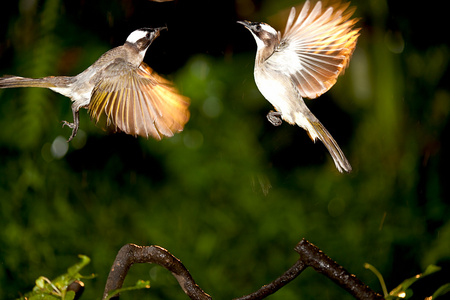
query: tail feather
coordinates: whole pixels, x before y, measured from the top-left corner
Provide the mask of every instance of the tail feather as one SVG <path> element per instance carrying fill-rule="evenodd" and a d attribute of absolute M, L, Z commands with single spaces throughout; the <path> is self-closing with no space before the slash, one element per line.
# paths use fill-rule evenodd
<path fill-rule="evenodd" d="M 344 171 L 349 173 L 353 170 L 350 164 L 342 151 L 337 143 L 331 135 L 323 125 L 318 121 L 316 122 L 311 122 L 312 127 L 314 128 L 318 137 L 322 142 L 328 150 L 334 161 L 336 167 L 341 173 Z"/>
<path fill-rule="evenodd" d="M 37 79 L 6 75 L 7 76 L 0 77 L 0 88 L 6 88 L 29 87 L 36 87 L 49 88 L 56 87 L 56 85 L 55 84 L 51 82 L 50 77 L 39 78 Z"/>
<path fill-rule="evenodd" d="M 314 142 L 318 139 L 325 145 L 334 161 L 335 165 L 339 172 L 351 172 L 352 168 L 350 164 L 342 151 L 337 143 L 325 127 L 321 123 L 320 121 L 311 114 L 310 113 L 311 117 L 307 119 L 302 116 L 301 121 L 298 118 L 296 124 L 305 129 L 308 133 L 310 137 Z M 308 124 L 304 124 L 306 120 Z"/>

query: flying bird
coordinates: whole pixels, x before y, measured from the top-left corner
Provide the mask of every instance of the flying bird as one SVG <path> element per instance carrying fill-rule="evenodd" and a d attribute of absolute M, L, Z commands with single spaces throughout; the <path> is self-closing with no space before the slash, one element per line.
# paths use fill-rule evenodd
<path fill-rule="evenodd" d="M 291 9 L 283 35 L 268 24 L 260 22 L 237 21 L 248 29 L 256 40 L 257 48 L 254 71 L 255 82 L 262 95 L 274 106 L 275 110 L 268 113 L 267 118 L 274 125 L 280 125 L 282 119 L 291 124 L 296 124 L 306 130 L 310 137 L 315 142 L 318 138 L 325 145 L 334 161 L 336 168 L 341 172 L 349 172 L 353 169 L 344 154 L 332 136 L 317 118 L 313 115 L 304 102 L 304 98 L 315 99 L 330 89 L 348 65 L 351 56 L 355 48 L 360 29 L 353 29 L 357 19 L 350 19 L 356 8 L 349 8 L 349 3 L 336 2 L 335 4 L 325 7 L 322 1 L 313 1 L 306 0 L 297 16 L 295 7 Z"/>
<path fill-rule="evenodd" d="M 159 35 L 162 28 L 143 28 L 133 31 L 127 38 L 125 43 L 104 53 L 101 57 L 83 72 L 73 77 L 65 76 L 52 76 L 35 79 L 15 76 L 4 76 L 0 78 L 0 88 L 31 87 L 37 87 L 48 88 L 71 99 L 72 103 L 73 122 L 63 121 L 63 126 L 71 127 L 72 131 L 69 142 L 76 136 L 79 126 L 79 108 L 87 108 L 91 118 L 98 122 L 102 115 L 106 116 L 107 126 L 111 126 L 117 131 L 121 131 L 134 136 L 152 137 L 159 140 L 164 136 L 172 137 L 174 133 L 182 131 L 190 116 L 188 109 L 189 99 L 179 94 L 171 82 L 156 74 L 143 60 L 149 46 Z"/>

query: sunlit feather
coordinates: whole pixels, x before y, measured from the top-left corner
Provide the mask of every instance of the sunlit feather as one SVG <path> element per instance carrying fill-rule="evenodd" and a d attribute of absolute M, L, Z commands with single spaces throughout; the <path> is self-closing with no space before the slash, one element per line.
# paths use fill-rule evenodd
<path fill-rule="evenodd" d="M 297 55 L 300 62 L 301 68 L 290 75 L 297 86 L 301 97 L 315 98 L 329 90 L 335 83 L 338 77 L 345 69 L 348 65 L 351 56 L 355 48 L 360 29 L 352 29 L 358 19 L 349 19 L 354 12 L 353 8 L 348 9 L 349 3 L 343 3 L 337 2 L 324 10 L 321 0 L 317 2 L 313 6 L 311 1 L 306 1 L 296 19 L 296 9 L 292 8 L 287 22 L 285 31 L 282 37 L 280 47 L 286 47 L 288 51 L 294 51 Z"/>
<path fill-rule="evenodd" d="M 102 79 L 93 90 L 92 98 L 89 107 L 90 116 L 98 122 L 102 114 L 105 114 L 107 118 L 107 124 L 114 126 L 114 129 L 119 130 L 131 135 L 148 137 L 150 136 L 156 139 L 160 139 L 164 136 L 172 137 L 174 133 L 182 131 L 189 118 L 189 99 L 179 94 L 170 81 L 163 78 L 158 75 L 149 67 L 144 63 L 136 70 L 123 66 L 124 70 L 115 76 Z"/>

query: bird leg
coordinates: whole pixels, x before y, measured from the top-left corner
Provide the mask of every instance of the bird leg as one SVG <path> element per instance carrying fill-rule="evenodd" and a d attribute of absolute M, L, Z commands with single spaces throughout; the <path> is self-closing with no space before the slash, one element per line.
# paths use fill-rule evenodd
<path fill-rule="evenodd" d="M 72 106 L 73 117 L 74 121 L 75 122 L 71 123 L 67 121 L 62 121 L 63 125 L 63 127 L 66 126 L 72 128 L 72 133 L 67 142 L 70 142 L 76 135 L 78 130 L 79 124 L 79 109 Z"/>
<path fill-rule="evenodd" d="M 275 126 L 280 126 L 282 124 L 282 120 L 281 118 L 282 114 L 281 112 L 273 111 L 269 111 L 269 112 L 266 117 L 271 124 Z"/>

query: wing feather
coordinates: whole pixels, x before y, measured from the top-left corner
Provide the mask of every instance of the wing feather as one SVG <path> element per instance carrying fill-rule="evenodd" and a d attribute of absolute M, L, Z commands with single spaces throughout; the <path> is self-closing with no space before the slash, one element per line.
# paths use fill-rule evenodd
<path fill-rule="evenodd" d="M 280 45 L 280 51 L 295 52 L 300 68 L 295 70 L 289 69 L 290 75 L 297 86 L 302 97 L 314 99 L 327 91 L 335 84 L 338 77 L 345 69 L 355 48 L 360 29 L 352 29 L 358 19 L 350 19 L 355 10 L 354 8 L 349 8 L 349 3 L 342 3 L 338 1 L 330 5 L 325 4 L 321 1 L 316 1 L 314 6 L 311 1 L 307 0 L 301 9 L 296 19 L 296 9 L 292 7 Z"/>
<path fill-rule="evenodd" d="M 158 75 L 143 62 L 137 70 L 122 60 L 116 60 L 110 71 L 106 67 L 104 75 L 94 88 L 88 109 L 91 116 L 97 123 L 102 114 L 106 115 L 107 125 L 112 125 L 115 130 L 119 130 L 131 135 L 137 136 L 152 137 L 159 140 L 164 136 L 171 137 L 174 133 L 182 131 L 190 116 L 188 109 L 189 99 L 179 94 L 171 82 Z"/>

